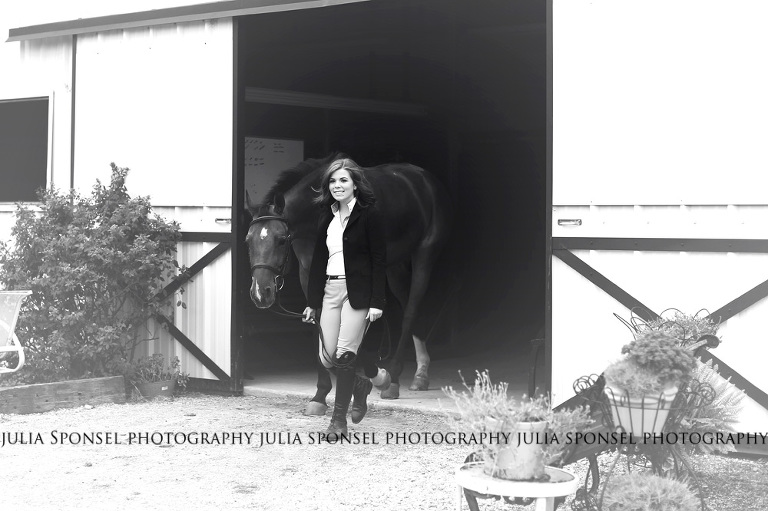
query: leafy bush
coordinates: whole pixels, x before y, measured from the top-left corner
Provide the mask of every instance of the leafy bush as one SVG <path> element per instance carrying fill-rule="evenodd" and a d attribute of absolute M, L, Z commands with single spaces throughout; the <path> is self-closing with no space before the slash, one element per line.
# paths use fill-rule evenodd
<path fill-rule="evenodd" d="M 151 356 L 146 357 L 142 357 L 130 363 L 126 364 L 124 371 L 127 381 L 132 385 L 173 380 L 182 388 L 186 388 L 188 380 L 188 374 L 181 371 L 180 360 L 176 355 L 166 365 L 163 353 L 156 353 Z"/>
<path fill-rule="evenodd" d="M 0 279 L 8 289 L 30 289 L 34 292 L 25 302 L 15 331 L 26 347 L 27 363 L 14 379 L 19 383 L 44 382 L 119 374 L 123 363 L 131 358 L 137 345 L 148 339 L 146 320 L 166 306 L 158 294 L 166 282 L 177 274 L 176 247 L 181 237 L 178 223 L 167 221 L 152 213 L 148 197 L 131 198 L 126 191 L 127 168 L 118 168 L 113 162 L 109 187 L 97 181 L 89 198 L 73 192 L 63 194 L 54 189 L 40 192 L 39 212 L 19 204 L 17 208 L 12 244 L 0 246 Z"/>
<path fill-rule="evenodd" d="M 626 474 L 611 478 L 606 487 L 602 509 L 609 511 L 697 511 L 700 507 L 700 501 L 691 491 L 685 483 L 677 480 L 646 473 L 631 472 Z"/>
<path fill-rule="evenodd" d="M 675 386 L 688 380 L 696 368 L 696 361 L 694 355 L 688 350 L 679 345 L 677 339 L 663 331 L 643 330 L 636 334 L 636 338 L 622 349 L 623 359 L 613 363 L 606 369 L 604 375 L 607 383 L 612 386 L 625 389 L 632 395 L 639 395 L 645 393 L 658 393 L 670 386 Z"/>
<path fill-rule="evenodd" d="M 645 324 L 648 329 L 662 331 L 677 339 L 681 346 L 686 347 L 698 341 L 701 336 L 706 335 L 716 335 L 719 327 L 718 323 L 709 318 L 707 311 L 703 309 L 699 311 L 694 315 L 686 314 L 679 310 L 675 309 L 667 309 L 661 313 L 660 317 Z M 670 311 L 673 313 L 671 317 L 664 317 Z"/>
<path fill-rule="evenodd" d="M 464 391 L 458 391 L 449 386 L 443 388 L 443 393 L 453 401 L 458 411 L 458 418 L 451 416 L 462 428 L 472 433 L 488 433 L 491 422 L 497 422 L 504 425 L 504 431 L 514 433 L 514 428 L 518 422 L 546 421 L 548 425 L 544 434 L 546 439 L 552 439 L 556 434 L 558 441 L 547 441 L 540 444 L 544 455 L 545 463 L 549 465 L 561 462 L 570 446 L 565 440 L 567 434 L 583 431 L 593 423 L 587 407 L 580 407 L 556 411 L 552 409 L 549 397 L 542 395 L 533 398 L 523 395 L 521 399 L 508 395 L 508 383 L 502 382 L 495 384 L 490 380 L 489 371 L 476 371 L 475 385 L 469 386 L 462 376 Z M 484 458 L 495 457 L 499 449 L 505 448 L 502 444 L 482 444 L 476 453 Z"/>
<path fill-rule="evenodd" d="M 743 407 L 743 401 L 747 396 L 745 392 L 739 389 L 732 383 L 719 375 L 717 366 L 711 360 L 706 363 L 699 363 L 697 370 L 693 377 L 694 380 L 711 386 L 715 394 L 714 400 L 710 403 L 700 407 L 689 416 L 684 417 L 681 424 L 681 431 L 704 433 L 720 432 L 727 433 L 736 431 L 734 427 L 738 420 L 739 415 Z M 733 452 L 737 449 L 730 443 L 712 444 L 702 442 L 689 444 L 685 446 L 689 451 L 709 454 L 717 451 L 725 453 Z"/>

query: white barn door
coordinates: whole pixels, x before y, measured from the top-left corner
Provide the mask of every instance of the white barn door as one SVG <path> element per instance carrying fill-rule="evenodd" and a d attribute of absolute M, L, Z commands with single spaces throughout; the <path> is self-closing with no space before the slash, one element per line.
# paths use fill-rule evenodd
<path fill-rule="evenodd" d="M 768 427 L 768 373 L 764 369 L 768 351 L 764 322 L 768 309 L 768 200 L 763 183 L 768 166 L 768 94 L 768 71 L 760 63 L 768 60 L 768 4 L 760 0 L 713 1 L 709 0 L 553 0 L 552 305 L 552 391 L 555 404 L 572 397 L 571 383 L 577 376 L 601 372 L 631 338 L 630 332 L 612 314 L 628 318 L 632 307 L 641 305 L 656 314 L 673 307 L 691 314 L 703 309 L 722 320 L 722 345 L 712 352 L 735 382 L 750 395 L 739 430 L 764 432 Z"/>
<path fill-rule="evenodd" d="M 128 192 L 133 195 L 149 195 L 154 209 L 165 217 L 179 222 L 184 236 L 178 252 L 179 263 L 191 269 L 193 280 L 186 282 L 183 298 L 186 307 L 177 307 L 153 325 L 159 339 L 146 345 L 147 353 L 159 352 L 180 357 L 183 370 L 195 377 L 236 386 L 232 379 L 231 321 L 232 303 L 231 223 L 233 138 L 233 22 L 231 18 L 210 20 L 83 34 L 76 39 L 75 158 L 75 187 L 88 190 L 97 178 L 108 181 L 111 162 L 131 169 L 127 182 Z"/>

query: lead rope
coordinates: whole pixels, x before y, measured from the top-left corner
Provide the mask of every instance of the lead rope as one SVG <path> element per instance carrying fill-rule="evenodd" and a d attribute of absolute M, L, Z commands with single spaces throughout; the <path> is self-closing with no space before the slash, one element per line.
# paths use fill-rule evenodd
<path fill-rule="evenodd" d="M 335 361 L 333 357 L 329 355 L 325 347 L 322 331 L 318 322 L 316 325 L 318 336 L 322 349 L 323 354 L 326 360 L 328 360 L 334 367 L 341 368 L 349 367 L 352 363 L 341 364 Z M 386 355 L 382 355 L 382 347 L 386 343 L 380 342 L 378 354 L 379 358 L 379 362 L 385 361 L 391 354 L 391 340 L 388 321 L 383 317 L 387 343 L 386 344 L 387 348 Z M 363 334 L 363 340 L 364 340 L 370 326 L 370 321 L 366 320 L 366 325 Z"/>
<path fill-rule="evenodd" d="M 328 362 L 330 362 L 333 367 L 340 368 L 348 368 L 353 366 L 355 362 L 354 358 L 346 363 L 338 363 L 334 356 L 330 356 L 325 347 L 324 339 L 322 331 L 319 322 L 316 322 L 316 328 L 318 333 L 318 337 L 321 345 L 323 355 Z M 364 331 L 362 335 L 363 339 L 364 339 L 370 326 L 370 322 L 366 318 Z"/>
<path fill-rule="evenodd" d="M 277 291 L 276 296 L 275 306 L 276 304 L 279 310 L 274 310 L 271 306 L 268 310 L 273 313 L 281 316 L 295 318 L 302 318 L 305 316 L 301 313 L 290 311 L 284 308 L 281 302 L 280 295 Z"/>

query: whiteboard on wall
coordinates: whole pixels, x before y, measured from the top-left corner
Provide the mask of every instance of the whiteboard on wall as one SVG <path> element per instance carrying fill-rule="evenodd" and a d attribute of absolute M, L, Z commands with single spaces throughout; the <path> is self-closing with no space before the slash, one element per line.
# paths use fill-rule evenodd
<path fill-rule="evenodd" d="M 304 144 L 303 140 L 265 138 L 259 137 L 246 137 L 244 161 L 245 165 L 245 188 L 252 203 L 258 204 L 262 202 L 266 194 L 273 185 L 282 171 L 292 168 L 304 160 Z"/>

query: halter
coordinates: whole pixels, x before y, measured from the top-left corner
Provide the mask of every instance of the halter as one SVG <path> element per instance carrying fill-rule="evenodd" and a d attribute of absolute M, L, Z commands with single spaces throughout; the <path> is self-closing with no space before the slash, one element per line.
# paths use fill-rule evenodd
<path fill-rule="evenodd" d="M 258 263 L 252 264 L 250 268 L 251 274 L 257 269 L 263 268 L 269 270 L 275 274 L 274 280 L 276 288 L 276 304 L 280 310 L 267 309 L 272 312 L 279 315 L 291 317 L 303 317 L 303 314 L 287 310 L 281 305 L 279 291 L 283 288 L 284 282 L 284 276 L 287 270 L 293 237 L 290 231 L 290 225 L 284 217 L 273 215 L 265 215 L 253 219 L 249 225 L 249 229 L 258 222 L 269 220 L 276 220 L 281 222 L 285 225 L 287 234 L 280 239 L 286 241 L 286 246 L 285 255 L 282 262 L 279 267 L 264 263 Z"/>
<path fill-rule="evenodd" d="M 249 225 L 249 229 L 258 222 L 269 220 L 276 220 L 282 222 L 285 226 L 286 230 L 288 234 L 280 238 L 286 242 L 286 246 L 285 255 L 280 266 L 276 267 L 265 263 L 260 263 L 252 264 L 250 268 L 252 274 L 255 269 L 264 268 L 276 274 L 274 280 L 278 291 L 281 290 L 284 284 L 284 276 L 290 255 L 291 244 L 293 240 L 288 221 L 284 217 L 273 215 L 267 215 L 253 219 Z"/>

